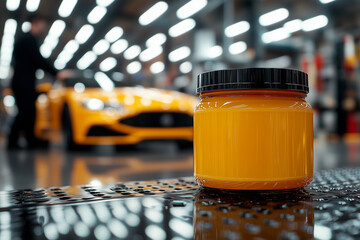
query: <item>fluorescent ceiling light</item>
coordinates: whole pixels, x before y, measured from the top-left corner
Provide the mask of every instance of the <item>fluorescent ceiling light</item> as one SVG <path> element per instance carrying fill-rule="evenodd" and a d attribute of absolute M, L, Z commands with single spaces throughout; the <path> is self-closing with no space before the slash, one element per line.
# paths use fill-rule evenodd
<path fill-rule="evenodd" d="M 285 23 L 283 27 L 284 29 L 290 33 L 292 33 L 298 31 L 302 29 L 302 20 L 298 19 L 296 19 Z"/>
<path fill-rule="evenodd" d="M 2 53 L 1 58 L 1 64 L 3 65 L 10 66 L 11 61 L 12 57 L 12 51 L 9 53 Z"/>
<path fill-rule="evenodd" d="M 321 2 L 319 3 L 326 4 L 334 1 L 336 0 L 318 0 Z"/>
<path fill-rule="evenodd" d="M 141 48 L 137 45 L 133 45 L 124 52 L 124 58 L 128 60 L 130 60 L 136 57 L 140 54 L 141 50 Z"/>
<path fill-rule="evenodd" d="M 167 11 L 168 7 L 168 5 L 167 3 L 163 1 L 159 1 L 142 14 L 139 18 L 139 23 L 142 25 L 147 25 L 149 24 L 158 18 Z"/>
<path fill-rule="evenodd" d="M 63 32 L 66 26 L 65 22 L 61 20 L 56 20 L 52 25 L 49 31 L 49 35 L 55 37 L 60 37 L 60 36 Z"/>
<path fill-rule="evenodd" d="M 186 74 L 190 72 L 191 72 L 192 68 L 192 66 L 191 62 L 187 61 L 183 63 L 181 64 L 180 64 L 179 68 L 180 72 L 184 73 L 182 74 Z"/>
<path fill-rule="evenodd" d="M 72 58 L 74 54 L 77 50 L 79 48 L 79 44 L 74 40 L 70 40 L 65 46 L 62 52 L 58 55 L 56 60 L 54 63 L 54 64 L 57 69 L 61 69 L 65 67 L 65 66 Z"/>
<path fill-rule="evenodd" d="M 0 67 L 0 78 L 4 79 L 9 77 L 10 65 L 12 57 L 13 48 L 14 42 L 14 37 L 16 30 L 17 26 L 17 22 L 13 19 L 7 19 L 5 23 L 2 40 L 1 42 L 0 57 L 1 62 Z"/>
<path fill-rule="evenodd" d="M 290 33 L 284 28 L 279 28 L 262 34 L 262 38 L 263 42 L 268 43 L 269 43 L 282 40 L 287 38 L 290 37 Z"/>
<path fill-rule="evenodd" d="M 107 57 L 109 58 L 104 59 L 100 64 L 99 66 L 100 70 L 106 72 L 112 69 L 117 65 L 117 61 L 116 59 L 112 57 Z"/>
<path fill-rule="evenodd" d="M 117 82 L 120 82 L 124 80 L 124 74 L 120 72 L 113 72 L 112 75 L 112 79 Z"/>
<path fill-rule="evenodd" d="M 211 47 L 209 51 L 209 58 L 216 58 L 222 55 L 223 51 L 222 47 L 218 45 Z"/>
<path fill-rule="evenodd" d="M 4 27 L 3 34 L 1 42 L 0 55 L 0 78 L 4 79 L 9 77 L 10 65 L 12 57 L 13 50 L 14 44 L 14 38 L 16 31 L 17 27 L 17 23 L 16 20 L 12 19 L 7 19 L 5 22 Z"/>
<path fill-rule="evenodd" d="M 97 56 L 94 52 L 90 51 L 89 51 L 83 55 L 79 60 L 77 63 L 77 67 L 81 70 L 83 70 L 90 66 L 95 60 L 96 60 Z"/>
<path fill-rule="evenodd" d="M 157 74 L 164 71 L 165 67 L 164 63 L 159 61 L 160 62 L 156 62 L 154 63 L 150 66 L 150 70 L 153 74 Z"/>
<path fill-rule="evenodd" d="M 1 47 L 0 54 L 1 54 L 0 58 L 1 62 L 0 63 L 3 63 L 3 57 L 11 57 L 13 48 L 13 45 L 8 44 L 10 43 L 4 42 L 3 42 Z"/>
<path fill-rule="evenodd" d="M 5 39 L 5 35 L 2 39 L 2 44 L 0 52 L 1 54 L 0 59 L 2 62 L 3 58 L 1 58 L 5 55 L 7 55 L 11 56 L 13 48 L 14 43 L 14 39 L 15 38 L 11 37 Z"/>
<path fill-rule="evenodd" d="M 4 66 L 0 66 L 0 77 L 1 79 L 5 79 L 9 77 L 9 75 L 10 67 Z"/>
<path fill-rule="evenodd" d="M 100 55 L 104 53 L 108 50 L 110 46 L 109 42 L 103 39 L 99 41 L 93 46 L 93 52 L 98 55 Z"/>
<path fill-rule="evenodd" d="M 90 37 L 93 34 L 94 30 L 94 29 L 91 25 L 87 24 L 81 27 L 81 28 L 76 35 L 75 38 L 76 41 L 81 44 L 85 43 Z"/>
<path fill-rule="evenodd" d="M 133 61 L 135 62 L 130 62 L 132 63 L 128 64 L 127 68 L 126 68 L 128 73 L 130 74 L 134 74 L 140 71 L 142 66 L 140 62 L 136 61 Z"/>
<path fill-rule="evenodd" d="M 6 42 L 4 42 L 3 41 L 2 46 L 0 53 L 1 54 L 0 58 L 2 64 L 5 60 L 5 58 L 8 59 L 12 57 L 13 45 Z"/>
<path fill-rule="evenodd" d="M 37 71 L 36 69 L 35 75 L 37 79 L 43 79 L 45 75 L 44 71 L 42 69 L 38 69 Z"/>
<path fill-rule="evenodd" d="M 74 55 L 65 51 L 63 51 L 58 55 L 57 60 L 59 60 L 65 63 L 67 63 L 73 56 Z"/>
<path fill-rule="evenodd" d="M 250 24 L 246 21 L 241 21 L 236 23 L 235 23 L 225 28 L 225 35 L 228 37 L 233 37 L 241 34 L 248 31 L 250 28 Z"/>
<path fill-rule="evenodd" d="M 189 56 L 190 56 L 191 52 L 190 48 L 186 46 L 183 46 L 169 53 L 169 60 L 172 62 L 176 62 L 181 60 Z"/>
<path fill-rule="evenodd" d="M 66 55 L 66 53 L 62 53 L 64 54 L 59 54 L 59 55 L 55 62 L 54 61 L 54 66 L 58 69 L 63 69 L 70 60 L 72 59 L 73 55 Z"/>
<path fill-rule="evenodd" d="M 169 29 L 169 35 L 172 37 L 177 37 L 189 31 L 195 27 L 196 23 L 194 19 L 188 18 L 190 19 L 186 19 L 176 24 Z"/>
<path fill-rule="evenodd" d="M 73 53 L 72 54 L 76 52 L 78 50 L 79 46 L 78 42 L 74 40 L 69 41 L 66 45 L 65 44 L 64 51 L 65 51 L 69 53 Z"/>
<path fill-rule="evenodd" d="M 14 36 L 12 35 L 7 34 L 3 36 L 2 40 L 2 44 L 1 53 L 9 51 L 9 48 L 13 49 L 14 40 Z"/>
<path fill-rule="evenodd" d="M 22 31 L 25 33 L 29 32 L 31 28 L 31 23 L 27 21 L 25 21 L 24 23 L 23 21 L 22 27 Z"/>
<path fill-rule="evenodd" d="M 279 8 L 281 9 L 274 10 L 268 13 L 264 14 L 259 17 L 259 23 L 263 26 L 268 26 L 281 21 L 285 19 L 289 16 L 289 12 L 288 10 L 284 8 Z"/>
<path fill-rule="evenodd" d="M 207 5 L 208 1 L 206 0 L 192 0 L 190 1 L 177 10 L 176 14 L 178 18 L 183 19 L 187 18 L 191 16 L 196 13 L 202 9 Z"/>
<path fill-rule="evenodd" d="M 3 54 L 1 57 L 2 61 L 1 59 L 1 64 L 5 66 L 10 66 L 11 61 L 12 57 L 11 54 Z"/>
<path fill-rule="evenodd" d="M 128 46 L 128 42 L 124 39 L 119 39 L 119 40 L 112 44 L 111 48 L 111 52 L 114 54 L 119 54 L 125 50 Z"/>
<path fill-rule="evenodd" d="M 54 62 L 55 69 L 56 68 L 58 70 L 59 70 L 63 69 L 66 65 L 67 64 L 62 61 L 58 59 Z"/>
<path fill-rule="evenodd" d="M 112 43 L 119 39 L 123 34 L 123 29 L 121 27 L 117 26 L 115 27 L 114 27 L 105 35 L 105 39 L 109 42 Z"/>
<path fill-rule="evenodd" d="M 20 0 L 7 0 L 6 5 L 7 10 L 12 11 L 16 11 L 18 8 L 20 4 Z"/>
<path fill-rule="evenodd" d="M 113 0 L 96 0 L 97 5 L 104 7 L 107 7 L 115 1 Z"/>
<path fill-rule="evenodd" d="M 7 55 L 11 56 L 13 48 L 14 39 L 13 39 L 10 41 L 6 40 L 5 42 L 3 37 L 3 39 L 2 46 L 0 50 L 0 53 L 2 56 Z M 1 58 L 0 56 L 0 60 L 2 60 Z"/>
<path fill-rule="evenodd" d="M 12 57 L 12 53 L 13 49 L 12 47 L 8 50 L 10 51 L 1 51 L 1 65 L 11 66 L 10 65 L 10 64 Z M 6 47 L 4 45 L 6 44 L 3 44 L 2 47 Z"/>
<path fill-rule="evenodd" d="M 104 91 L 112 91 L 114 89 L 115 85 L 114 83 L 105 73 L 101 72 L 96 72 L 94 76 L 95 79 L 100 86 Z"/>
<path fill-rule="evenodd" d="M 15 104 L 15 100 L 14 96 L 10 95 L 7 95 L 3 98 L 3 102 L 6 107 L 13 107 Z"/>
<path fill-rule="evenodd" d="M 139 59 L 144 62 L 146 62 L 152 59 L 153 59 L 158 56 L 163 52 L 163 48 L 160 46 L 155 46 L 146 49 L 140 54 Z"/>
<path fill-rule="evenodd" d="M 323 15 L 319 15 L 319 16 L 314 17 L 303 21 L 303 25 L 302 26 L 303 31 L 310 31 L 324 27 L 328 24 L 328 19 L 327 17 Z"/>
<path fill-rule="evenodd" d="M 8 56 L 1 56 L 2 58 L 1 64 L 0 66 L 7 67 L 11 68 L 10 67 L 10 64 L 12 56 L 10 55 L 6 55 Z"/>
<path fill-rule="evenodd" d="M 1 59 L 1 64 L 6 66 L 10 66 L 11 61 L 12 57 L 12 55 L 10 54 L 2 54 Z"/>
<path fill-rule="evenodd" d="M 12 19 L 7 19 L 4 26 L 4 35 L 7 34 L 11 35 L 15 35 L 17 26 L 17 24 L 16 20 Z"/>
<path fill-rule="evenodd" d="M 4 34 L 2 38 L 2 44 L 4 44 L 8 46 L 6 47 L 11 47 L 13 45 L 14 41 L 14 36 L 15 34 L 10 33 L 6 33 L 4 30 Z M 6 50 L 5 48 L 1 48 L 1 51 L 5 51 Z"/>
<path fill-rule="evenodd" d="M 27 0 L 26 9 L 30 12 L 34 12 L 38 9 L 40 2 L 40 0 Z"/>
<path fill-rule="evenodd" d="M 247 44 L 245 42 L 241 41 L 233 43 L 229 47 L 229 51 L 232 55 L 236 55 L 241 53 L 245 51 L 247 48 Z"/>
<path fill-rule="evenodd" d="M 42 45 L 46 45 L 48 46 L 52 49 L 54 49 L 58 43 L 59 39 L 56 37 L 50 36 L 52 35 L 47 35 L 46 39 L 45 37 L 44 44 Z"/>
<path fill-rule="evenodd" d="M 88 19 L 89 23 L 94 24 L 98 23 L 105 15 L 107 11 L 108 10 L 104 7 L 100 6 L 96 6 L 89 14 L 87 18 L 87 21 Z"/>
<path fill-rule="evenodd" d="M 79 0 L 63 0 L 59 7 L 58 12 L 59 16 L 64 17 L 64 18 L 70 16 L 78 1 Z"/>
<path fill-rule="evenodd" d="M 146 42 L 146 46 L 148 47 L 155 46 L 159 46 L 165 43 L 167 39 L 166 35 L 162 33 L 157 33 L 159 34 L 156 34 L 149 38 Z"/>
<path fill-rule="evenodd" d="M 49 58 L 51 55 L 53 49 L 52 47 L 45 44 L 44 44 L 40 46 L 40 51 L 41 55 L 45 58 Z"/>

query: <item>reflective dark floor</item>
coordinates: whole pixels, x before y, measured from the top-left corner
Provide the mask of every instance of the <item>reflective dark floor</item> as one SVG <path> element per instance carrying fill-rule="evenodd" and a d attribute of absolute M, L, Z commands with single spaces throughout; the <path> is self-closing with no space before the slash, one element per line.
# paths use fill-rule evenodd
<path fill-rule="evenodd" d="M 53 146 L 48 150 L 38 150 L 34 151 L 22 150 L 8 152 L 4 150 L 0 150 L 0 190 L 9 190 L 41 187 L 46 188 L 56 186 L 91 184 L 103 184 L 123 181 L 136 180 L 144 180 L 168 178 L 172 177 L 191 176 L 193 163 L 192 150 L 190 147 L 183 148 L 172 142 L 148 142 L 132 147 L 119 147 L 107 146 L 91 148 L 85 150 L 69 152 L 64 151 L 61 146 Z"/>
<path fill-rule="evenodd" d="M 343 169 L 318 171 L 311 185 L 303 189 L 280 191 L 229 191 L 200 188 L 189 178 L 155 181 L 119 183 L 108 186 L 91 186 L 67 187 L 0 192 L 0 239 L 195 239 L 360 239 L 360 167 Z"/>
<path fill-rule="evenodd" d="M 0 165 L 0 239 L 175 239 L 344 239 L 360 239 L 360 145 L 357 141 L 351 142 L 331 142 L 317 141 L 315 149 L 315 167 L 316 173 L 313 183 L 304 189 L 285 191 L 223 191 L 199 188 L 191 177 L 181 178 L 192 175 L 192 150 L 179 149 L 177 145 L 170 142 L 149 143 L 130 149 L 116 149 L 112 147 L 105 147 L 78 152 L 64 152 L 60 146 L 54 146 L 46 151 L 24 151 L 8 152 L 1 150 Z M 153 179 L 164 179 L 159 181 L 146 181 Z"/>
<path fill-rule="evenodd" d="M 47 150 L 35 150 L 31 151 L 25 150 L 12 151 L 8 152 L 2 148 L 0 150 L 0 190 L 8 190 L 32 188 L 47 188 L 55 186 L 91 184 L 104 184 L 124 181 L 161 179 L 165 178 L 191 176 L 192 172 L 193 162 L 192 149 L 188 147 L 184 149 L 180 147 L 174 142 L 148 142 L 132 147 L 118 147 L 108 146 L 92 148 L 80 151 L 72 152 L 64 151 L 61 145 L 52 146 Z M 360 144 L 357 142 L 344 142 L 340 141 L 332 142 L 327 142 L 317 141 L 314 152 L 315 158 L 315 170 L 343 167 L 360 166 Z"/>

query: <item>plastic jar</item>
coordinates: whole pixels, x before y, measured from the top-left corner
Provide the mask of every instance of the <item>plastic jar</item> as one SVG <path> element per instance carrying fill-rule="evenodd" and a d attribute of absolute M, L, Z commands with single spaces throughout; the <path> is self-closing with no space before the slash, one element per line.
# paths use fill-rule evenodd
<path fill-rule="evenodd" d="M 200 185 L 207 187 L 226 189 L 253 190 L 267 190 L 299 188 L 307 185 L 312 181 L 313 175 L 313 112 L 311 106 L 304 100 L 309 90 L 307 74 L 298 70 L 266 68 L 250 68 L 245 69 L 221 70 L 199 74 L 197 82 L 197 94 L 202 98 L 195 110 L 194 119 L 194 176 Z"/>

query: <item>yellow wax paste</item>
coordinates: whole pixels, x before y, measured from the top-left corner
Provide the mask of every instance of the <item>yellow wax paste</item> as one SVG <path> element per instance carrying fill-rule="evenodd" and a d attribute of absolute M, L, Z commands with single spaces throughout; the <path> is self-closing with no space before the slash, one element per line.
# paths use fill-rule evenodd
<path fill-rule="evenodd" d="M 306 93 L 292 90 L 256 89 L 252 90 L 227 90 L 206 92 L 201 95 L 201 100 L 196 108 L 194 116 L 194 175 L 199 184 L 207 187 L 244 190 L 257 189 L 271 190 L 276 189 L 286 189 L 302 187 L 310 183 L 313 177 L 313 112 L 311 106 L 305 101 Z"/>

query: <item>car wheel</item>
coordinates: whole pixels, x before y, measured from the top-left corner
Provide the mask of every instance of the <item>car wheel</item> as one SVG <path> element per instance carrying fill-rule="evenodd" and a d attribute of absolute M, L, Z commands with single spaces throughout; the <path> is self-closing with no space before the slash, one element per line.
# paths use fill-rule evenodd
<path fill-rule="evenodd" d="M 73 135 L 72 125 L 71 120 L 69 108 L 66 106 L 64 107 L 63 120 L 63 141 L 66 149 L 69 150 L 77 150 L 79 146 L 74 142 Z"/>

